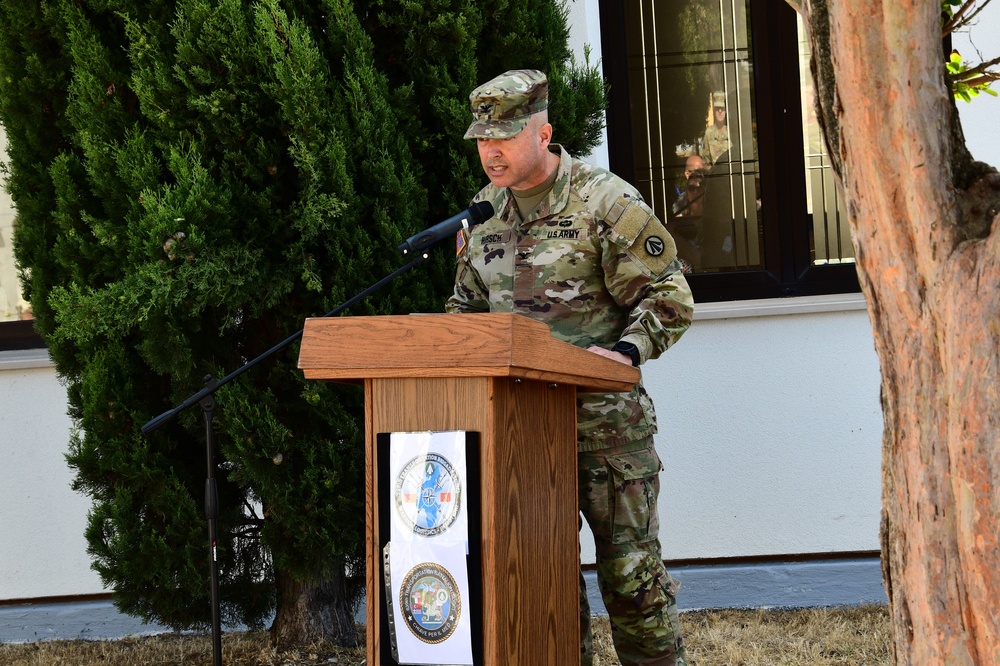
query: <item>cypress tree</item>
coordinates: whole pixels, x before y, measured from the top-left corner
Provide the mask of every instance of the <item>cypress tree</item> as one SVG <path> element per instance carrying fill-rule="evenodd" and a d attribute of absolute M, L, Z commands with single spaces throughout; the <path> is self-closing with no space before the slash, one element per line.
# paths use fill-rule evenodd
<path fill-rule="evenodd" d="M 15 248 L 25 292 L 67 390 L 74 429 L 67 459 L 76 472 L 75 487 L 94 500 L 86 535 L 95 566 L 122 611 L 178 628 L 204 627 L 209 619 L 207 532 L 202 508 L 205 468 L 203 415 L 193 408 L 147 437 L 140 425 L 202 388 L 205 375 L 219 379 L 301 328 L 304 317 L 324 313 L 403 263 L 394 249 L 404 238 L 463 207 L 484 181 L 473 142 L 461 140 L 469 119 L 467 93 L 478 83 L 506 69 L 537 66 L 552 78 L 552 116 L 561 140 L 572 152 L 587 153 L 599 133 L 604 84 L 588 62 L 579 67 L 568 57 L 565 8 L 559 3 L 526 1 L 218 0 L 103 1 L 99 0 L 0 1 L 0 117 L 9 137 L 7 185 L 17 208 Z M 279 645 L 300 644 L 322 637 L 350 644 L 356 640 L 352 614 L 363 585 L 363 408 L 359 389 L 304 380 L 296 368 L 295 344 L 218 390 L 214 432 L 220 505 L 218 549 L 223 621 L 260 626 L 273 614 L 272 636 Z M 451 288 L 455 261 L 446 246 L 414 272 L 350 310 L 355 316 L 440 310 Z"/>

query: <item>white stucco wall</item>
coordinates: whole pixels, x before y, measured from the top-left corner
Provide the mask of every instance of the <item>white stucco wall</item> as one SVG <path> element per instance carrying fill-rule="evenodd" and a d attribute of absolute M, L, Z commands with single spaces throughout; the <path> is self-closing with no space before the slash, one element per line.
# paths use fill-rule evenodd
<path fill-rule="evenodd" d="M 675 347 L 643 368 L 644 381 L 656 405 L 660 429 L 655 441 L 665 469 L 661 477 L 660 513 L 663 554 L 669 560 L 877 550 L 880 513 L 880 468 L 882 419 L 879 403 L 879 372 L 869 321 L 860 296 L 840 296 L 699 305 L 694 325 Z M 585 528 L 581 551 L 585 561 L 593 560 L 593 546 Z"/>
<path fill-rule="evenodd" d="M 665 558 L 693 558 L 829 552 L 878 549 L 882 416 L 879 404 L 879 372 L 866 311 L 812 312 L 812 306 L 830 299 L 797 299 L 801 314 L 696 320 L 690 335 L 648 372 L 666 428 L 657 440 L 666 461 L 665 489 L 661 513 L 667 517 L 664 535 Z"/>
<path fill-rule="evenodd" d="M 0 352 L 0 523 L 0 600 L 99 593 L 103 591 L 99 577 L 91 569 L 84 536 L 89 500 L 70 488 L 73 475 L 65 460 L 71 424 L 67 412 L 67 395 L 48 362 L 44 350 L 28 352 Z"/>
<path fill-rule="evenodd" d="M 585 58 L 585 49 L 589 47 L 589 66 L 596 66 L 600 64 L 602 59 L 602 52 L 599 13 L 599 0 L 571 0 L 567 5 L 569 22 L 571 29 L 569 45 L 575 55 L 578 66 L 588 62 Z M 607 134 L 605 129 L 602 133 L 602 144 L 595 149 L 590 155 L 581 157 L 586 157 L 587 161 L 604 168 L 609 168 L 609 156 L 607 146 Z M 559 142 L 559 137 L 555 136 L 554 141 Z"/>
<path fill-rule="evenodd" d="M 867 317 L 858 296 L 700 305 L 691 331 L 668 354 L 644 367 L 644 380 L 657 406 L 661 429 L 656 441 L 664 466 L 660 511 L 665 558 L 686 559 L 869 550 L 878 549 L 881 415 L 878 400 L 878 370 Z M 0 506 L 5 507 L 0 544 L 0 600 L 103 592 L 98 576 L 90 570 L 84 537 L 88 500 L 68 488 L 73 476 L 64 459 L 70 430 L 65 393 L 53 370 L 43 362 L 23 363 L 14 352 L 0 352 L 0 433 Z M 593 543 L 584 529 L 581 552 L 585 562 L 593 562 Z"/>

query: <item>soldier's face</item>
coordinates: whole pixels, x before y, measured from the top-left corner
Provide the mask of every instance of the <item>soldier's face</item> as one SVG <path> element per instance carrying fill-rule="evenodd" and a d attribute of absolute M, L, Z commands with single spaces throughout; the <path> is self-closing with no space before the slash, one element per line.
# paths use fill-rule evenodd
<path fill-rule="evenodd" d="M 553 127 L 542 118 L 533 118 L 520 133 L 509 139 L 478 139 L 477 143 L 482 166 L 495 187 L 507 187 L 519 191 L 529 189 L 543 183 L 549 175 L 548 162 L 548 146 L 551 140 Z"/>

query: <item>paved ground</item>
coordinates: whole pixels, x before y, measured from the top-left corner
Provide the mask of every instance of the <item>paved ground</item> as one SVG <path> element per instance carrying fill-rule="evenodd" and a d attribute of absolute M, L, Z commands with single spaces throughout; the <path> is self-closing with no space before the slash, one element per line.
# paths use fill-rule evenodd
<path fill-rule="evenodd" d="M 143 624 L 140 620 L 118 613 L 111 601 L 85 601 L 79 602 L 9 606 L 0 607 L 0 642 L 31 642 L 48 639 L 94 639 L 117 638 L 124 636 L 160 633 L 168 630 L 164 627 Z"/>
<path fill-rule="evenodd" d="M 886 603 L 878 558 L 851 560 L 836 560 L 817 562 L 679 567 L 670 571 L 682 584 L 679 602 L 681 610 L 734 607 L 796 607 L 854 605 L 865 603 Z M 170 631 L 162 626 L 145 624 L 134 618 L 118 613 L 110 601 L 82 601 L 65 603 L 0 606 L 0 642 L 30 642 L 49 639 L 105 639 Z M 585 572 L 592 611 L 606 613 L 597 591 L 595 573 Z M 239 630 L 243 627 L 227 627 L 223 630 Z"/>

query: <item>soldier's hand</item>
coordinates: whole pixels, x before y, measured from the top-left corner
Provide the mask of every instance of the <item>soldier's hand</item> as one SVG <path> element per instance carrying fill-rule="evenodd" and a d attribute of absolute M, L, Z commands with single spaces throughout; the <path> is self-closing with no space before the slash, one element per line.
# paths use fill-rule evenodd
<path fill-rule="evenodd" d="M 589 351 L 624 364 L 631 366 L 632 364 L 631 358 L 627 355 L 622 353 L 610 350 L 597 346 L 591 346 L 587 348 Z"/>

